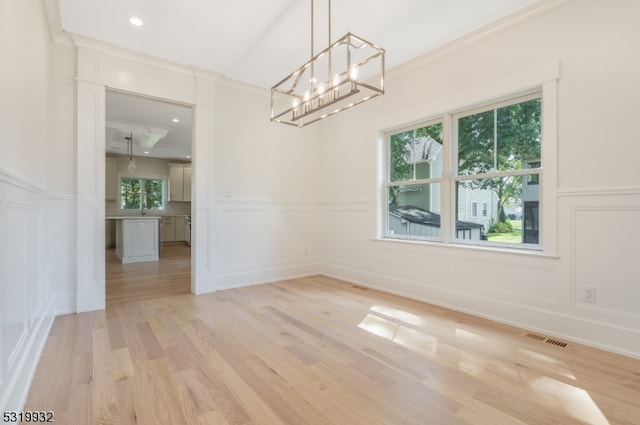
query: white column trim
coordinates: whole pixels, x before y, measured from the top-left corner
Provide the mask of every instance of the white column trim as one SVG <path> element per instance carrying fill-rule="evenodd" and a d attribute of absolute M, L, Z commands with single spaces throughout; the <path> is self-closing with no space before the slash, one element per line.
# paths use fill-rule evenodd
<path fill-rule="evenodd" d="M 206 230 L 195 227 L 192 236 L 192 293 L 203 293 L 211 288 L 211 271 L 207 264 L 211 262 L 213 206 L 214 202 L 213 169 L 206 165 L 212 163 L 214 149 L 215 89 L 219 76 L 203 70 L 181 66 L 130 52 L 113 46 L 95 45 L 89 40 L 72 35 L 77 51 L 76 85 L 77 89 L 76 120 L 77 160 L 77 287 L 76 308 L 78 312 L 105 309 L 105 297 L 104 221 L 105 215 L 105 140 L 105 91 L 110 88 L 192 105 L 194 109 L 193 172 L 192 191 L 192 214 L 195 218 L 194 226 L 210 222 Z M 198 282 L 208 282 L 204 286 Z"/>

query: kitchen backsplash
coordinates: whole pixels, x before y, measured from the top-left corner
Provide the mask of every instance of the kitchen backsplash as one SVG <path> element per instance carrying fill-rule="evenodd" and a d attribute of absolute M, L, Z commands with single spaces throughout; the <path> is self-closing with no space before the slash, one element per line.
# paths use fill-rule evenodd
<path fill-rule="evenodd" d="M 147 214 L 152 215 L 166 215 L 170 216 L 185 215 L 191 215 L 191 202 L 168 202 L 166 206 L 166 211 L 160 212 L 152 211 L 148 211 Z M 111 201 L 107 200 L 105 203 L 105 216 L 130 215 L 138 215 L 139 213 L 124 212 L 119 209 L 118 201 Z"/>

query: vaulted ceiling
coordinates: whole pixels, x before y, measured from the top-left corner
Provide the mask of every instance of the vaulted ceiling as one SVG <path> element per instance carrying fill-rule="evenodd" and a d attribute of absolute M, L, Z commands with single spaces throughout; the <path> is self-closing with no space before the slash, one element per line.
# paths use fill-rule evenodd
<path fill-rule="evenodd" d="M 311 58 L 311 0 L 58 0 L 63 30 L 171 61 L 216 72 L 228 78 L 264 88 L 270 88 Z M 346 33 L 351 32 L 384 48 L 386 65 L 389 69 L 522 9 L 532 6 L 541 0 L 332 0 L 331 5 L 331 39 L 335 40 Z M 163 118 L 154 119 L 137 115 L 143 110 L 135 101 L 130 105 L 125 97 L 108 97 L 107 120 L 122 120 L 149 126 L 164 123 L 167 105 L 157 105 Z M 158 143 L 152 156 L 184 158 L 190 145 L 190 133 L 169 131 L 163 143 Z M 329 45 L 328 24 L 329 0 L 314 0 L 314 52 L 318 53 Z M 167 144 L 175 147 L 174 151 L 160 152 L 157 148 Z M 143 26 L 134 26 L 129 22 L 133 16 L 142 20 Z M 177 133 L 183 146 L 171 141 Z M 151 101 L 145 107 L 153 109 L 155 105 Z"/>
<path fill-rule="evenodd" d="M 229 78 L 262 87 L 269 88 L 310 59 L 311 50 L 310 46 L 311 0 L 59 0 L 62 28 L 66 31 L 83 35 L 180 63 L 199 67 L 219 73 Z M 336 39 L 349 31 L 385 48 L 387 68 L 393 67 L 472 31 L 537 2 L 531 0 L 332 0 L 332 40 Z M 315 0 L 315 49 L 316 53 L 328 46 L 327 23 L 328 0 Z M 145 25 L 137 28 L 128 22 L 134 16 L 140 18 Z"/>

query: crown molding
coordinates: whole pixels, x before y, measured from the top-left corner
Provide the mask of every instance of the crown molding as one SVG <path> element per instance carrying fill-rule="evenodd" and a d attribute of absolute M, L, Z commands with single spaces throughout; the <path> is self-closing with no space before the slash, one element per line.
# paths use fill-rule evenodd
<path fill-rule="evenodd" d="M 69 36 L 62 28 L 60 18 L 59 0 L 41 0 L 45 14 L 50 37 L 53 42 L 69 46 L 73 46 L 73 41 Z"/>

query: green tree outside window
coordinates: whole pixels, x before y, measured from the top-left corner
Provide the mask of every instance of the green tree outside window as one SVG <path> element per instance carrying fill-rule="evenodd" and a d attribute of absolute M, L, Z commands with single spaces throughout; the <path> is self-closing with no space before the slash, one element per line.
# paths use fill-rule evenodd
<path fill-rule="evenodd" d="M 128 178 L 121 178 L 121 209 L 126 210 L 142 210 L 143 204 L 145 210 L 164 210 L 164 181 L 160 179 L 150 179 Z"/>

